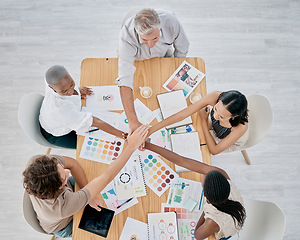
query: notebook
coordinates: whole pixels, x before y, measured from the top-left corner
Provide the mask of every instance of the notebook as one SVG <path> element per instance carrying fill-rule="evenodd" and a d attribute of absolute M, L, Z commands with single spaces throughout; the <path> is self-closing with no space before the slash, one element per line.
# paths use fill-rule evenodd
<path fill-rule="evenodd" d="M 180 133 L 172 134 L 170 135 L 172 150 L 176 153 L 182 156 L 196 160 L 202 162 L 202 157 L 199 138 L 198 133 L 197 131 L 193 131 L 191 132 Z M 176 172 L 180 172 L 191 171 L 187 169 L 177 165 L 175 165 L 175 168 Z"/>
<path fill-rule="evenodd" d="M 147 218 L 148 216 L 148 239 L 151 240 L 155 240 L 160 239 L 165 240 L 170 239 L 175 240 L 179 240 L 178 231 L 177 216 L 176 212 L 168 212 L 166 213 L 148 213 Z"/>
<path fill-rule="evenodd" d="M 114 179 L 114 185 L 115 183 L 118 199 L 119 200 L 123 200 L 128 199 L 133 197 L 137 197 L 146 196 L 147 194 L 146 189 L 146 185 L 145 181 L 142 167 L 139 155 L 132 155 L 134 156 L 130 157 L 126 164 L 117 175 Z"/>
<path fill-rule="evenodd" d="M 165 119 L 172 115 L 173 115 L 186 108 L 187 107 L 187 103 L 184 94 L 182 90 L 175 90 L 177 91 L 173 91 L 157 95 L 158 102 L 160 107 L 163 118 Z M 168 129 L 175 128 L 177 127 L 189 124 L 192 124 L 192 120 L 191 116 L 190 116 L 185 119 L 179 122 L 170 125 L 165 128 Z"/>
<path fill-rule="evenodd" d="M 114 215 L 114 211 L 101 207 L 101 211 L 97 211 L 97 210 L 87 205 L 84 210 L 81 220 L 78 227 L 83 230 L 87 231 L 105 238 L 107 237 Z"/>

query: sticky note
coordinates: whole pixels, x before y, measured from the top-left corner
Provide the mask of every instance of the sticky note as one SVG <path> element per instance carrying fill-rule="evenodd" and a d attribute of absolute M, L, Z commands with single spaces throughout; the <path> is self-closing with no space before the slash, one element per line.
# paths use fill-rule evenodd
<path fill-rule="evenodd" d="M 197 202 L 190 198 L 187 198 L 183 203 L 183 207 L 190 211 L 191 213 L 192 211 L 195 207 L 197 203 Z"/>

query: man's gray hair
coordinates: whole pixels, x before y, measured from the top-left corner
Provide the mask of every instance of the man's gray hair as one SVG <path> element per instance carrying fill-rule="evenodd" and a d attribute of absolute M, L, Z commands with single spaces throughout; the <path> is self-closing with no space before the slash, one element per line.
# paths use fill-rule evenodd
<path fill-rule="evenodd" d="M 155 10 L 150 8 L 147 8 L 143 9 L 137 13 L 134 19 L 134 26 L 138 34 L 143 36 L 144 35 L 149 35 L 155 29 L 160 29 L 161 27 L 161 22 L 160 18 Z"/>
<path fill-rule="evenodd" d="M 45 75 L 46 81 L 50 86 L 57 84 L 62 79 L 69 74 L 65 67 L 59 65 L 55 65 L 51 67 L 47 70 L 47 71 Z"/>

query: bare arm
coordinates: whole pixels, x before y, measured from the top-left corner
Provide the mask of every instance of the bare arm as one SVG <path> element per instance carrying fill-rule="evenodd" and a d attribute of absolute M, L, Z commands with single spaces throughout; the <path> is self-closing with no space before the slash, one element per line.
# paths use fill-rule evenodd
<path fill-rule="evenodd" d="M 78 161 L 72 158 L 64 156 L 63 159 L 64 157 L 65 162 L 65 166 L 63 166 L 67 169 L 69 169 L 75 181 L 79 186 L 81 188 L 83 188 L 88 182 L 86 178 L 86 176 L 81 166 L 78 162 Z"/>
<path fill-rule="evenodd" d="M 201 225 L 197 226 L 199 225 L 197 224 L 194 235 L 195 239 L 199 240 L 203 240 L 207 238 L 211 235 L 214 234 L 220 230 L 220 228 L 218 224 L 211 219 L 210 218 L 204 219 L 204 212 L 199 220 L 204 221 Z"/>
<path fill-rule="evenodd" d="M 93 119 L 92 126 L 96 127 L 106 132 L 116 136 L 120 138 L 124 138 L 124 134 L 126 135 L 125 133 L 117 129 L 105 122 L 98 118 L 93 116 Z"/>
<path fill-rule="evenodd" d="M 189 158 L 184 157 L 173 152 L 169 150 L 165 149 L 153 144 L 146 142 L 145 147 L 147 149 L 157 153 L 173 163 L 188 169 L 192 171 L 197 172 L 201 174 L 206 174 L 210 171 L 212 170 L 216 170 L 220 172 L 228 179 L 230 179 L 226 172 L 223 170 L 219 168 L 212 166 L 206 164 Z"/>
<path fill-rule="evenodd" d="M 207 120 L 208 122 L 209 113 L 210 112 L 205 109 L 201 109 L 199 113 L 200 115 L 201 120 L 201 124 L 203 131 L 205 137 L 206 143 L 211 154 L 215 155 L 220 153 L 227 149 L 231 146 L 247 131 L 248 127 L 248 123 L 245 123 L 245 125 L 241 124 L 231 129 L 231 133 L 223 139 L 217 144 L 209 131 L 208 125 Z"/>
<path fill-rule="evenodd" d="M 221 92 L 217 91 L 210 93 L 198 101 L 177 113 L 167 118 L 151 127 L 149 131 L 149 135 L 150 135 L 155 132 L 162 128 L 174 123 L 178 122 L 190 116 L 204 107 L 208 105 L 215 105 L 219 96 Z"/>
<path fill-rule="evenodd" d="M 132 132 L 136 130 L 141 124 L 138 120 L 134 107 L 134 100 L 132 90 L 130 87 L 125 86 L 121 86 L 120 89 L 120 93 L 125 112 L 127 117 L 131 133 Z"/>
<path fill-rule="evenodd" d="M 132 134 L 128 137 L 128 144 L 119 157 L 111 164 L 108 167 L 103 174 L 94 179 L 85 186 L 85 188 L 89 190 L 91 195 L 91 199 L 93 199 L 104 189 L 106 185 L 112 181 L 119 171 L 123 168 L 127 161 L 130 157 L 133 152 L 144 142 L 147 135 L 149 126 L 145 125 L 142 125 Z"/>

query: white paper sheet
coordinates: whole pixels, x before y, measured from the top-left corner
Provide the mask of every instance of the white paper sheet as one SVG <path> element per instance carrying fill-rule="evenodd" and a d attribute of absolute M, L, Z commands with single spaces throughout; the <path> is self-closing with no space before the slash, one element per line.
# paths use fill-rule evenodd
<path fill-rule="evenodd" d="M 121 100 L 120 94 L 118 86 L 93 86 L 89 88 L 91 88 L 94 94 L 89 96 L 87 96 L 86 102 L 86 106 L 90 108 L 90 107 L 94 108 L 98 108 L 102 110 L 124 110 Z"/>
<path fill-rule="evenodd" d="M 146 240 L 148 239 L 148 235 L 147 224 L 143 222 L 127 217 L 126 221 L 124 226 L 120 237 L 119 240 Z"/>

